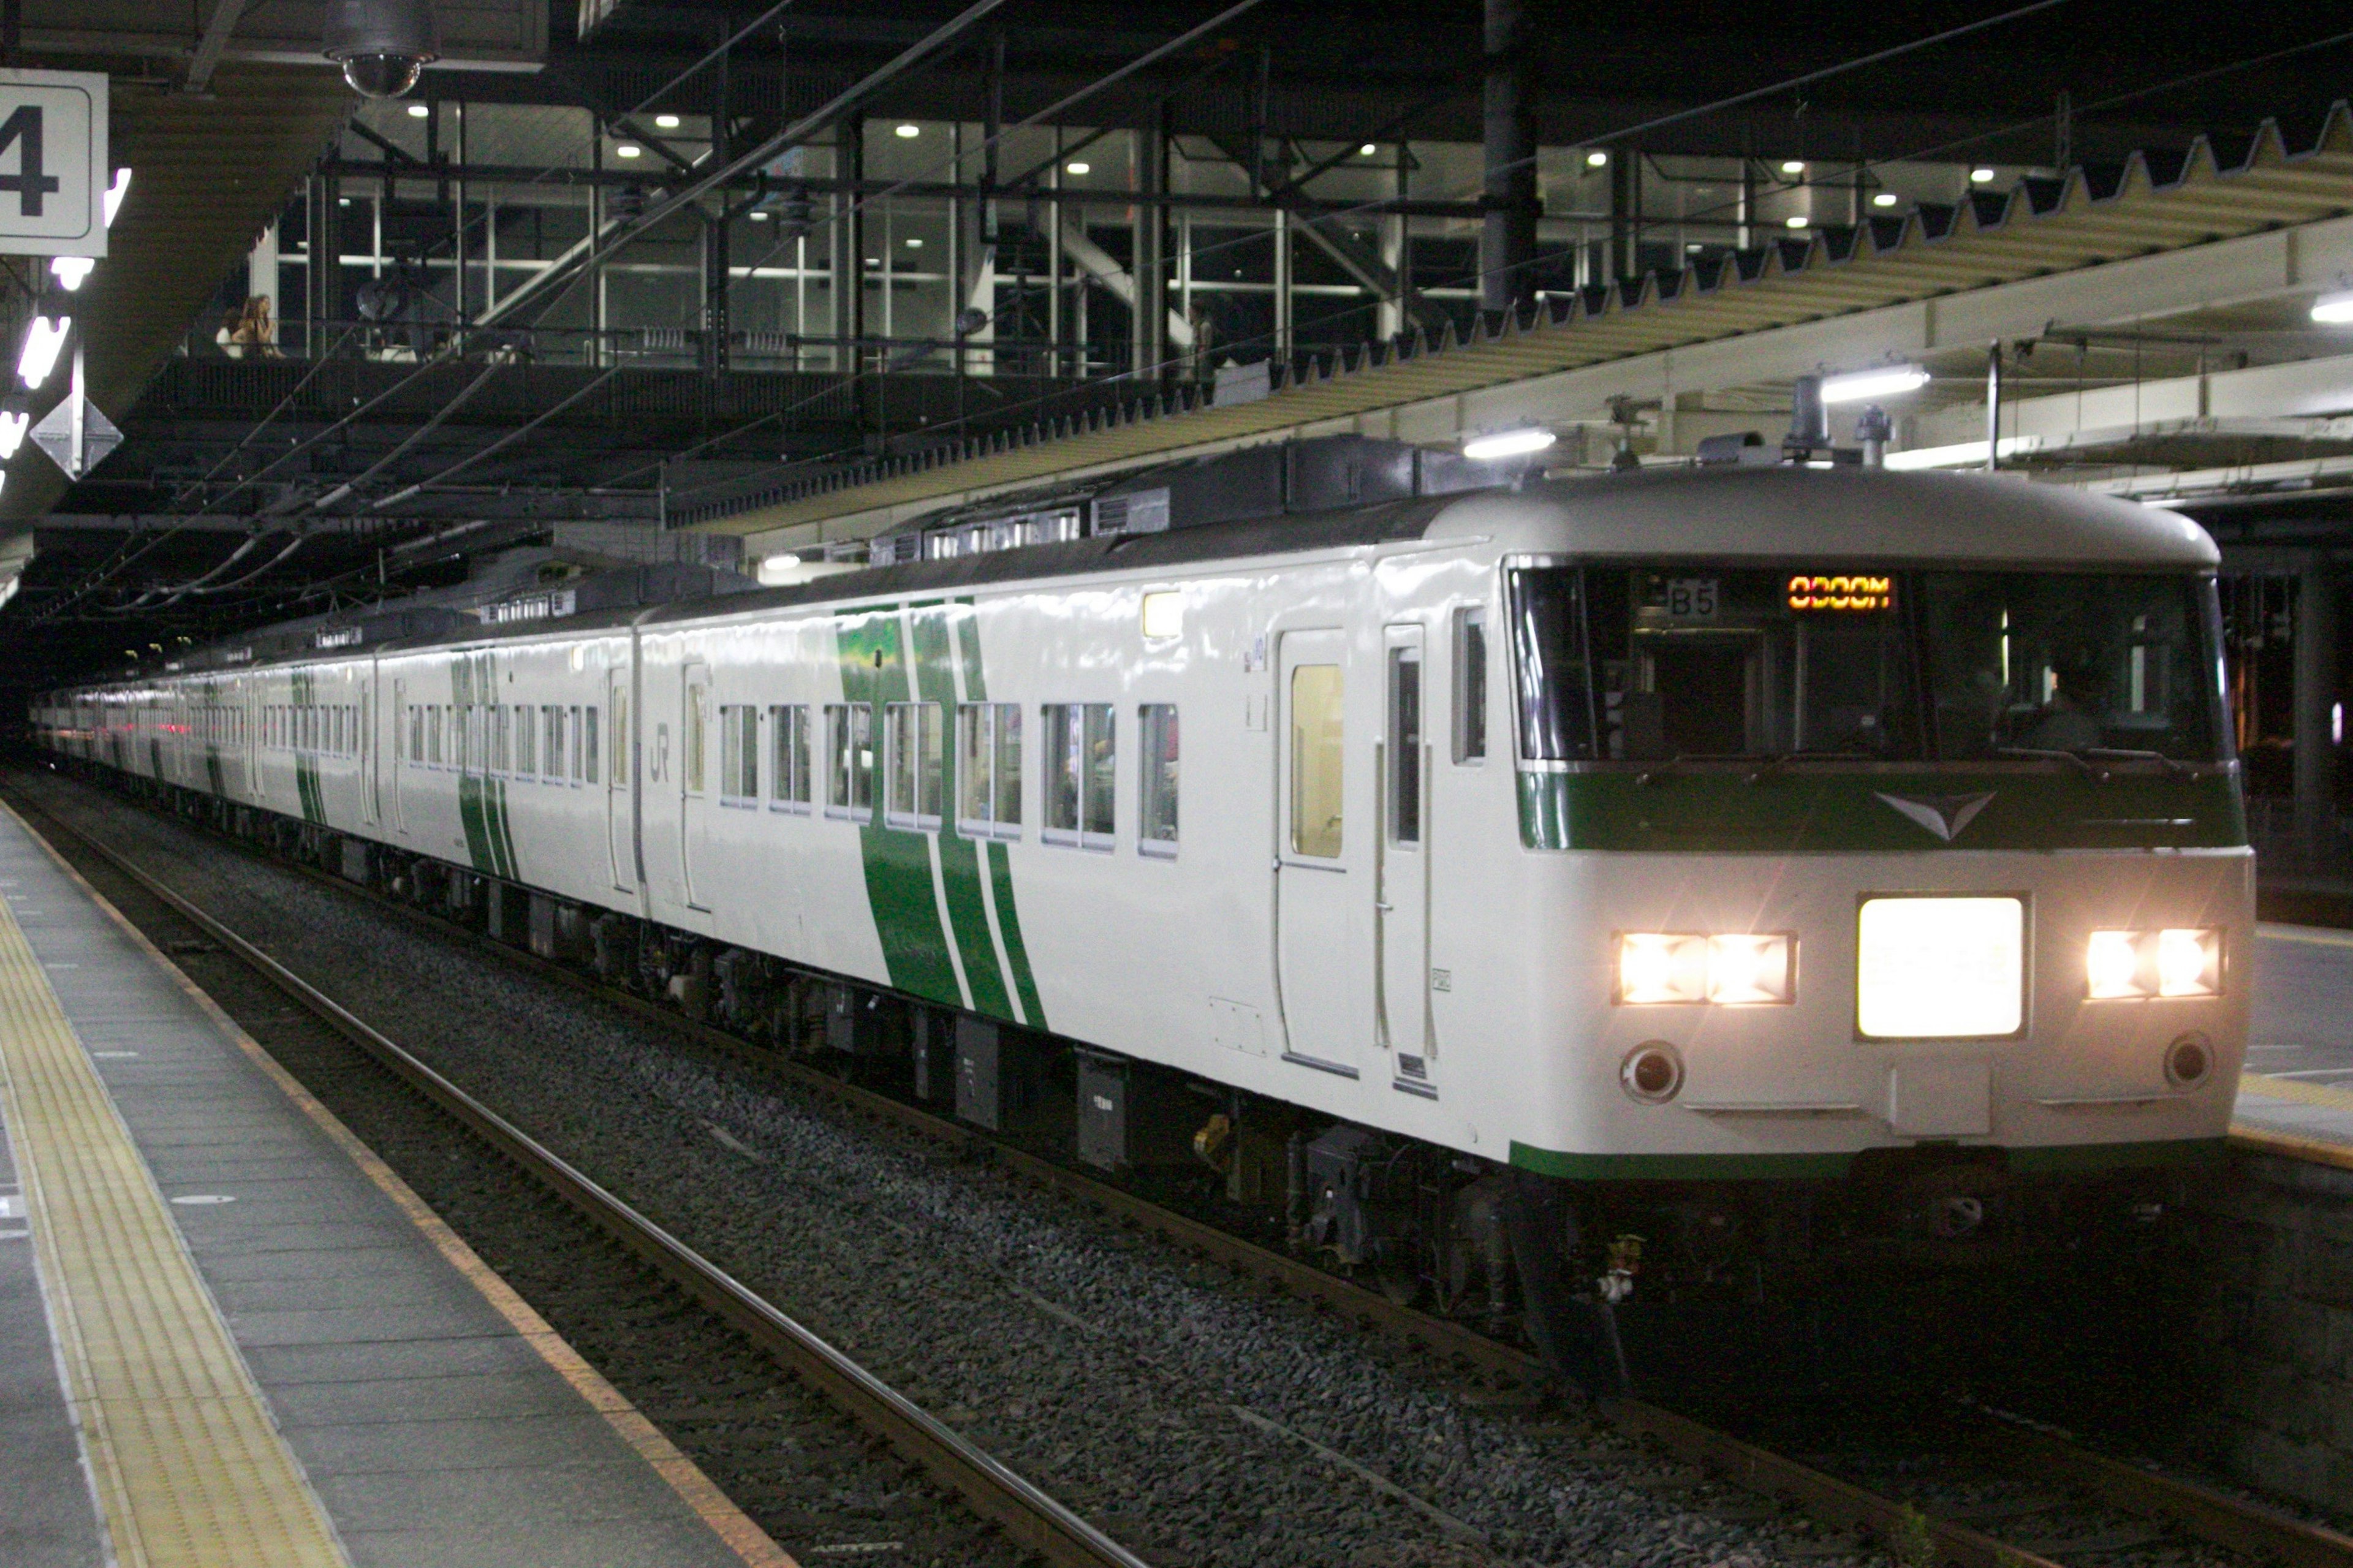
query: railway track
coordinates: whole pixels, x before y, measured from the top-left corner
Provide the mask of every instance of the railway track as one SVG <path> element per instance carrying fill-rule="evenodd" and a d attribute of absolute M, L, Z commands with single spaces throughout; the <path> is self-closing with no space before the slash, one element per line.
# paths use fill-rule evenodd
<path fill-rule="evenodd" d="M 76 828 L 10 787 L 12 802 L 104 860 L 190 920 L 288 994 L 412 1082 L 869 1428 L 1027 1545 L 1056 1563 L 1144 1563 L 757 1296 L 103 841 Z M 741 1041 L 726 1032 L 504 943 L 481 943 L 503 962 L 624 1011 L 701 1048 L 744 1061 L 861 1116 L 996 1164 L 1012 1176 L 1089 1205 L 1181 1251 L 1281 1289 L 1440 1363 L 1524 1391 L 1540 1384 L 1543 1370 L 1532 1354 L 1462 1325 L 1401 1306 L 1351 1281 L 922 1109 Z M 1976 1526 L 2051 1513 L 2060 1503 L 2031 1488 L 2018 1500 L 1924 1508 L 1644 1401 L 1609 1401 L 1599 1412 L 1614 1426 L 1732 1485 L 1801 1511 L 1832 1532 L 1879 1542 L 1906 1568 L 2076 1568 L 2144 1543 L 2153 1530 L 2094 1531 L 2038 1550 Z M 2213 1548 L 2299 1568 L 2353 1568 L 2353 1538 L 2174 1476 L 2127 1465 L 2025 1423 L 1979 1415 L 1968 1445 L 1989 1467 L 2064 1487 L 2076 1502 L 2137 1518 Z M 439 931 L 451 929 L 438 917 L 319 872 L 269 860 Z"/>

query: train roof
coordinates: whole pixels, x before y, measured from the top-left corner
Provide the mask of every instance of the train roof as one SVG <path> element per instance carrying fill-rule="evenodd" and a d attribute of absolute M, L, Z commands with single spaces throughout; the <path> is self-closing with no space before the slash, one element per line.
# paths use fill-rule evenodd
<path fill-rule="evenodd" d="M 2220 553 L 2204 529 L 2179 514 L 2095 494 L 2002 476 L 1837 468 L 1729 466 L 1653 469 L 1398 500 L 1325 512 L 1284 514 L 1155 532 L 1102 535 L 991 552 L 866 568 L 796 584 L 678 602 L 649 610 L 631 605 L 566 617 L 476 626 L 348 649 L 308 649 L 237 663 L 200 657 L 179 673 L 195 676 L 447 647 L 473 646 L 678 624 L 821 604 L 941 595 L 1117 572 L 1176 572 L 1213 563 L 1425 540 L 1490 538 L 1510 552 L 1637 559 L 1668 556 L 1729 562 L 1815 560 L 1839 565 L 2212 570 Z"/>
<path fill-rule="evenodd" d="M 1641 471 L 1599 480 L 1532 485 L 1520 492 L 1482 492 L 1457 499 L 1432 525 L 1431 537 L 1495 534 L 1535 551 L 1607 556 L 1769 560 L 1820 559 L 1839 564 L 2011 566 L 2211 570 L 2219 563 L 2219 549 L 2201 526 L 2181 514 L 2085 491 L 1989 474 L 1729 465 Z"/>

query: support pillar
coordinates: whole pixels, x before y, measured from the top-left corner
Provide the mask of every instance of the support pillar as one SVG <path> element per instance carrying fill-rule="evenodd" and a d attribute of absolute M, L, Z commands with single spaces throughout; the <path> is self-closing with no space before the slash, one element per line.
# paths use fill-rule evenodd
<path fill-rule="evenodd" d="M 2334 852 L 2336 835 L 2334 708 L 2337 699 L 2337 616 L 2333 575 L 2326 557 L 2316 555 L 2299 574 L 2294 636 L 2294 807 L 2298 850 L 2306 857 L 2320 858 Z"/>
<path fill-rule="evenodd" d="M 1525 24 L 1522 0 L 1485 0 L 1483 118 L 1485 214 L 1480 251 L 1482 310 L 1498 312 L 1517 308 L 1533 297 L 1538 196 L 1535 139 L 1530 91 L 1531 40 Z"/>
<path fill-rule="evenodd" d="M 1158 117 L 1135 132 L 1137 205 L 1134 207 L 1132 274 L 1135 284 L 1132 328 L 1133 370 L 1139 378 L 1161 379 L 1166 374 L 1168 343 L 1166 238 L 1168 213 L 1156 198 L 1166 191 L 1168 181 L 1168 144 L 1165 102 Z"/>
<path fill-rule="evenodd" d="M 834 322 L 838 344 L 835 370 L 845 374 L 860 367 L 859 340 L 864 337 L 864 295 L 863 216 L 856 208 L 863 175 L 864 118 L 855 114 L 847 117 L 837 129 L 837 177 L 844 187 L 834 195 L 835 220 L 831 226 L 833 246 Z"/>

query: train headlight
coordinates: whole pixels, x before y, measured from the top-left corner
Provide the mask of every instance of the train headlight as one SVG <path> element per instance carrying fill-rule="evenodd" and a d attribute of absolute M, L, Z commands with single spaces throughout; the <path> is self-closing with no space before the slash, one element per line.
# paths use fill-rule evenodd
<path fill-rule="evenodd" d="M 1866 899 L 1860 909 L 1857 955 L 1857 1025 L 1864 1037 L 1910 1039 L 1992 1037 L 2015 1035 L 2022 1026 L 2024 993 L 2024 902 L 2016 897 L 1894 896 Z"/>
<path fill-rule="evenodd" d="M 2097 931 L 2089 935 L 2086 952 L 2087 995 L 2096 1000 L 2212 996 L 2220 993 L 2223 932 L 2214 928 L 2167 928 L 2156 931 Z"/>
<path fill-rule="evenodd" d="M 1630 1005 L 1696 1003 L 1705 999 L 1708 941 L 1704 936 L 1665 933 L 1623 933 L 1619 940 L 1618 1002 Z"/>
<path fill-rule="evenodd" d="M 1702 935 L 1694 933 L 1622 932 L 1618 939 L 1617 1003 L 1634 1005 L 1710 1003 L 1729 1005 L 1786 1004 L 1794 998 L 1795 942 L 1787 933 Z"/>
<path fill-rule="evenodd" d="M 1717 1005 L 1750 1005 L 1786 1004 L 1791 1000 L 1793 990 L 1792 942 L 1785 934 L 1712 936 L 1708 944 L 1707 1000 Z"/>

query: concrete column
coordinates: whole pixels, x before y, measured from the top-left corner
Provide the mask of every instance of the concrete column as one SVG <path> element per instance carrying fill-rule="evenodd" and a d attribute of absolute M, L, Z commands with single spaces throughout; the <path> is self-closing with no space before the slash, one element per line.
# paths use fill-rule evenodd
<path fill-rule="evenodd" d="M 1525 23 L 1522 0 L 1484 0 L 1483 198 L 1491 205 L 1484 217 L 1480 248 L 1482 310 L 1500 311 L 1521 305 L 1533 295 L 1538 196 L 1535 137 L 1530 91 L 1532 37 Z"/>
<path fill-rule="evenodd" d="M 2307 856 L 2333 851 L 2335 837 L 2335 748 L 2332 731 L 2337 686 L 2337 619 L 2333 577 L 2327 559 L 2317 556 L 2299 574 L 2294 636 L 2294 808 L 2298 847 Z"/>

